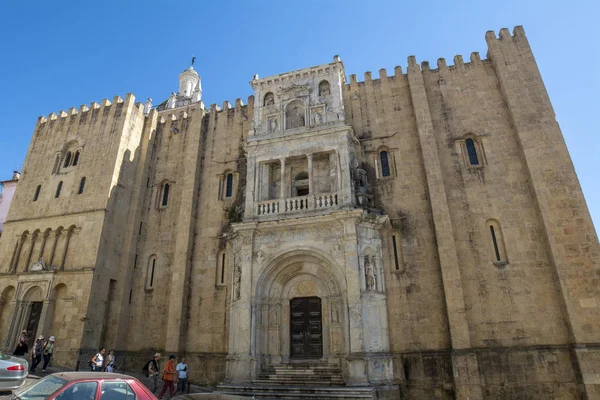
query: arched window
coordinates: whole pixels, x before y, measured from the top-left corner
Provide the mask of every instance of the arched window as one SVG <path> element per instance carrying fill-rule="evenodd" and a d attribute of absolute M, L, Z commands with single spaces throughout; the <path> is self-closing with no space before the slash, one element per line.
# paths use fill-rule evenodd
<path fill-rule="evenodd" d="M 86 181 L 86 179 L 87 178 L 83 177 L 80 182 L 79 188 L 78 190 L 78 194 L 82 194 L 83 193 Z"/>
<path fill-rule="evenodd" d="M 285 114 L 286 120 L 286 129 L 292 129 L 301 127 L 305 126 L 305 108 L 303 102 L 296 100 L 291 102 L 287 105 Z"/>
<path fill-rule="evenodd" d="M 164 183 L 161 188 L 159 208 L 165 208 L 168 206 L 170 190 L 170 183 Z"/>
<path fill-rule="evenodd" d="M 148 263 L 147 274 L 146 286 L 146 290 L 152 290 L 154 289 L 154 285 L 156 270 L 156 256 L 154 255 L 152 256 L 151 256 Z"/>
<path fill-rule="evenodd" d="M 55 198 L 59 198 L 59 197 L 61 193 L 63 182 L 64 181 L 60 181 L 58 184 L 55 195 Z"/>
<path fill-rule="evenodd" d="M 497 264 L 503 264 L 507 263 L 506 249 L 504 244 L 503 235 L 499 222 L 495 220 L 491 219 L 486 222 L 486 224 L 490 237 L 491 246 L 493 250 L 493 262 Z"/>
<path fill-rule="evenodd" d="M 38 185 L 36 188 L 33 199 L 34 202 L 38 200 L 41 189 L 41 185 Z"/>
<path fill-rule="evenodd" d="M 380 154 L 381 167 L 382 177 L 386 177 L 390 176 L 390 172 L 388 156 L 388 152 L 386 151 L 381 151 Z"/>
<path fill-rule="evenodd" d="M 78 163 L 80 155 L 80 151 L 78 150 L 75 154 L 75 156 L 74 156 L 72 165 L 74 166 L 78 165 Z"/>
<path fill-rule="evenodd" d="M 476 146 L 474 140 L 470 138 L 467 138 L 465 142 L 466 147 L 468 155 L 470 165 L 479 165 L 479 161 Z"/>
<path fill-rule="evenodd" d="M 326 80 L 324 80 L 319 83 L 319 96 L 325 96 L 330 94 L 330 86 L 328 81 Z"/>
<path fill-rule="evenodd" d="M 64 168 L 69 167 L 69 166 L 71 162 L 72 154 L 70 151 L 66 153 L 64 164 L 63 166 Z"/>
<path fill-rule="evenodd" d="M 266 106 L 273 105 L 274 103 L 274 95 L 272 92 L 268 92 L 266 95 L 265 93 L 263 105 Z"/>
<path fill-rule="evenodd" d="M 228 173 L 226 177 L 226 183 L 225 194 L 225 198 L 229 198 L 232 197 L 233 191 L 233 175 L 232 173 Z"/>

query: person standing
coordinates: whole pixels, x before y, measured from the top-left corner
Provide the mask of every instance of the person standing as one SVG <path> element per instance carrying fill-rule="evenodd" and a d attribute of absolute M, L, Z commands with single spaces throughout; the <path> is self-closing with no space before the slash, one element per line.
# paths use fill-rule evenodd
<path fill-rule="evenodd" d="M 55 342 L 55 338 L 54 336 L 50 336 L 48 340 L 46 342 L 43 347 L 43 356 L 44 362 L 42 370 L 42 372 L 46 372 L 46 369 L 50 362 L 53 355 L 54 346 Z"/>
<path fill-rule="evenodd" d="M 154 357 L 149 361 L 145 364 L 142 370 L 144 374 L 148 379 L 148 383 L 147 385 L 151 392 L 155 393 L 158 388 L 159 366 L 159 361 L 161 357 L 161 353 L 155 353 Z"/>
<path fill-rule="evenodd" d="M 183 394 L 186 390 L 187 378 L 188 365 L 187 367 L 186 361 L 184 357 L 182 357 L 179 364 L 177 365 L 176 369 L 178 372 L 178 374 L 177 391 Z"/>
<path fill-rule="evenodd" d="M 111 349 L 108 356 L 106 358 L 106 371 L 108 372 L 112 372 L 114 371 L 115 363 L 115 356 L 114 354 L 115 350 L 113 349 Z"/>
<path fill-rule="evenodd" d="M 30 371 L 31 372 L 35 373 L 35 370 L 38 365 L 41 361 L 42 360 L 43 348 L 43 344 L 44 336 L 40 335 L 36 341 L 33 346 L 32 353 L 32 362 L 31 366 Z"/>
<path fill-rule="evenodd" d="M 173 397 L 174 393 L 174 383 L 176 370 L 175 369 L 175 356 L 170 354 L 168 362 L 164 365 L 163 374 L 162 378 L 164 382 L 162 389 L 159 395 L 158 394 L 158 399 L 162 399 L 163 396 L 166 392 L 168 387 L 170 396 L 169 398 Z"/>
<path fill-rule="evenodd" d="M 16 347 L 13 353 L 13 355 L 19 357 L 23 357 L 28 354 L 29 349 L 25 339 L 24 338 L 20 338 L 19 342 Z"/>
<path fill-rule="evenodd" d="M 90 363 L 91 371 L 96 372 L 102 372 L 104 367 L 104 360 L 105 348 L 101 347 L 96 355 L 93 356 Z"/>

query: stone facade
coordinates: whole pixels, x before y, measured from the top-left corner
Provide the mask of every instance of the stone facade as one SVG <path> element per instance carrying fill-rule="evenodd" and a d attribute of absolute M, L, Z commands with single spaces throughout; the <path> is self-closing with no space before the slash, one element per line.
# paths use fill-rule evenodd
<path fill-rule="evenodd" d="M 375 386 L 381 398 L 499 399 L 510 398 L 595 398 L 600 396 L 600 292 L 598 285 L 600 246 L 552 107 L 522 27 L 516 27 L 511 35 L 507 29 L 487 33 L 487 60 L 474 53 L 467 64 L 457 55 L 451 67 L 441 58 L 435 70 L 409 56 L 406 74 L 398 66 L 391 77 L 383 69 L 375 80 L 368 71 L 361 83 L 352 74 L 348 82 L 339 56 L 331 63 L 250 81 L 255 94 L 247 100 L 204 108 L 199 77 L 192 67 L 181 73 L 179 90 L 158 106 L 136 103 L 132 95 L 39 118 L 0 245 L 0 341 L 10 349 L 20 329 L 57 336 L 56 363 L 71 367 L 84 363 L 97 346 L 114 347 L 126 367 L 136 371 L 154 351 L 187 354 L 191 380 L 208 383 L 251 383 L 270 366 L 303 362 L 337 364 L 348 386 Z"/>
<path fill-rule="evenodd" d="M 14 171 L 11 179 L 6 181 L 0 181 L 0 237 L 1 237 L 5 221 L 6 221 L 14 193 L 16 189 L 16 186 L 20 177 L 20 172 Z"/>

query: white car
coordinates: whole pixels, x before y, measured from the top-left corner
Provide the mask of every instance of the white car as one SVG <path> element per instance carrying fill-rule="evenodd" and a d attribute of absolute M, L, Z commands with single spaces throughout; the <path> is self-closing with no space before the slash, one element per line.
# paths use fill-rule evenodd
<path fill-rule="evenodd" d="M 28 362 L 24 359 L 4 354 L 0 352 L 0 391 L 8 391 L 17 389 L 22 386 L 28 376 L 29 366 Z"/>

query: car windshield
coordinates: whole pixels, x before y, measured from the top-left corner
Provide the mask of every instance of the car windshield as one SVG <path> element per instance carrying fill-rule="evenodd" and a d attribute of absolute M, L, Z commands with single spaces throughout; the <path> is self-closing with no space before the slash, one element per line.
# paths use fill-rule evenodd
<path fill-rule="evenodd" d="M 23 390 L 19 392 L 15 393 L 15 398 L 19 400 L 41 400 L 45 399 L 55 392 L 60 388 L 65 385 L 68 381 L 62 379 L 55 376 L 49 376 L 44 378 L 32 386 Z"/>

